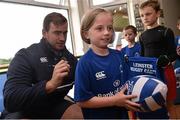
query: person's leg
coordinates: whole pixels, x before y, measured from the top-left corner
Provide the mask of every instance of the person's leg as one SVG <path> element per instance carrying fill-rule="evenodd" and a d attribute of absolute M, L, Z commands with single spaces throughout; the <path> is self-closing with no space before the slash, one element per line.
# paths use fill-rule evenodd
<path fill-rule="evenodd" d="M 83 115 L 80 107 L 76 104 L 68 100 L 64 100 L 66 99 L 59 101 L 59 102 L 54 104 L 51 109 L 47 110 L 49 111 L 48 113 L 50 114 L 49 118 L 53 118 L 58 119 L 58 118 L 65 119 L 83 119 Z"/>
<path fill-rule="evenodd" d="M 2 119 L 21 119 L 25 118 L 22 112 L 21 112 L 7 113 L 6 111 L 6 114 L 3 114 Z"/>
<path fill-rule="evenodd" d="M 35 119 L 83 119 L 83 115 L 80 107 L 72 102 L 65 100 L 60 100 L 60 101 L 52 103 L 47 106 L 43 106 L 39 108 L 33 108 L 33 109 L 22 114 L 22 112 L 8 113 L 4 115 L 4 118 L 7 119 L 20 119 L 24 118 Z"/>
<path fill-rule="evenodd" d="M 76 104 L 72 104 L 74 105 L 69 106 L 64 113 L 61 118 L 62 119 L 83 119 L 83 116 L 81 108 Z"/>

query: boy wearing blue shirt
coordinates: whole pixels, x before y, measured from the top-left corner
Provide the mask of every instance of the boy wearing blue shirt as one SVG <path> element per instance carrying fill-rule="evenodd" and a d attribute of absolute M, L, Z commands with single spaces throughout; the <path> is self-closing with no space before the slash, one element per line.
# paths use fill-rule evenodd
<path fill-rule="evenodd" d="M 122 47 L 122 51 L 121 49 L 123 55 L 126 56 L 131 57 L 136 56 L 140 56 L 140 52 L 141 48 L 139 43 L 137 42 L 135 42 L 135 38 L 137 35 L 137 30 L 134 26 L 130 25 L 126 26 L 123 30 L 123 34 L 124 38 L 128 43 L 128 45 L 123 48 Z"/>

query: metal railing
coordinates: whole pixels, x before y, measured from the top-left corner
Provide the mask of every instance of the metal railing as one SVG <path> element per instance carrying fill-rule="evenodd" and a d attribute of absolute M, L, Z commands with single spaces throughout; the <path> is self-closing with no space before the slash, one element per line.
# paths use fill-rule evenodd
<path fill-rule="evenodd" d="M 7 72 L 9 65 L 10 64 L 3 64 L 1 65 L 0 66 L 0 73 L 2 73 Z M 81 56 L 77 56 L 75 57 L 79 60 Z"/>
<path fill-rule="evenodd" d="M 0 73 L 2 73 L 7 72 L 9 65 L 10 64 L 2 64 L 4 65 L 0 65 Z"/>

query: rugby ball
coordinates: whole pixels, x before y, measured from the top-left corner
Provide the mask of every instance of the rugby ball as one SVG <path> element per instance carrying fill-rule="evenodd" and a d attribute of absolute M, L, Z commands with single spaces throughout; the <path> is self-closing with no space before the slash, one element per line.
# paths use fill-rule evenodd
<path fill-rule="evenodd" d="M 165 105 L 166 101 L 167 91 L 168 90 L 167 85 L 162 82 L 155 77 L 150 75 L 139 75 L 134 77 L 129 80 L 128 79 L 127 86 L 128 84 L 128 89 L 127 93 L 130 94 L 137 95 L 137 97 L 131 100 L 134 102 L 138 102 L 137 103 L 141 104 L 141 108 L 140 108 L 142 112 L 149 112 L 157 110 L 161 108 Z"/>

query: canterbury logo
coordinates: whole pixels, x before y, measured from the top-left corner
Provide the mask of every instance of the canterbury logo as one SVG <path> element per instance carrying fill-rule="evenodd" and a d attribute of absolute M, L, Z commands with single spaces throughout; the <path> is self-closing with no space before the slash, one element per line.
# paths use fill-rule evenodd
<path fill-rule="evenodd" d="M 48 62 L 47 57 L 41 57 L 40 59 L 41 63 L 45 63 Z"/>
<path fill-rule="evenodd" d="M 105 75 L 104 71 L 100 71 L 102 72 L 98 72 L 94 75 L 96 76 L 96 80 L 100 80 L 101 79 L 106 78 L 106 73 Z"/>

